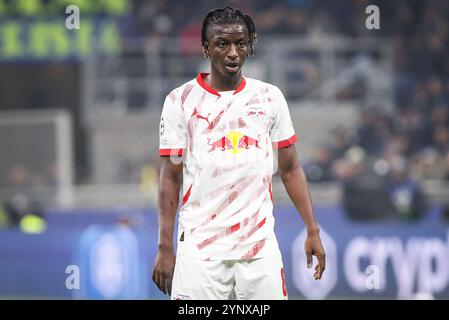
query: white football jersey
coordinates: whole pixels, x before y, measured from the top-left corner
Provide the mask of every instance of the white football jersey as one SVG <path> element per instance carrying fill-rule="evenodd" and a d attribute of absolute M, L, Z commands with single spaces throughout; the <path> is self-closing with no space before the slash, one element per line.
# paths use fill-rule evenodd
<path fill-rule="evenodd" d="M 201 73 L 197 77 L 169 93 L 165 100 L 161 117 L 160 130 L 160 156 L 183 155 L 183 170 L 182 203 L 179 213 L 178 236 L 178 253 L 206 260 L 250 259 L 267 256 L 280 252 L 274 232 L 274 222 L 271 186 L 274 164 L 273 150 L 287 146 L 297 141 L 286 101 L 282 93 L 276 86 L 245 77 L 238 88 L 231 94 L 221 95 L 204 82 L 205 73 Z"/>

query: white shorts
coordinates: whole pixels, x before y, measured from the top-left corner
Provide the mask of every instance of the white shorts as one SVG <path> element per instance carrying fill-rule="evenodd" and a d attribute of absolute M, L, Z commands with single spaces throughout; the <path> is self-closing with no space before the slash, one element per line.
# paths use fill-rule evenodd
<path fill-rule="evenodd" d="M 226 300 L 230 299 L 249 300 L 287 300 L 288 298 L 285 282 L 284 271 L 282 262 L 281 253 L 257 259 L 247 260 L 217 260 L 207 261 L 179 254 L 177 255 L 172 286 L 171 300 Z"/>

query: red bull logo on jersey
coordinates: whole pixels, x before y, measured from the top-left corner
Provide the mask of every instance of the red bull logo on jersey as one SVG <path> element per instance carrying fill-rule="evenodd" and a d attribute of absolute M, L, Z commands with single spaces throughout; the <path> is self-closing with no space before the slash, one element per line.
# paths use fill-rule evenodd
<path fill-rule="evenodd" d="M 231 131 L 224 136 L 216 140 L 211 142 L 211 139 L 208 139 L 208 143 L 211 147 L 208 152 L 214 151 L 218 149 L 222 151 L 228 150 L 235 154 L 248 149 L 252 147 L 260 148 L 260 140 L 253 138 L 249 136 L 245 135 L 239 131 Z"/>
<path fill-rule="evenodd" d="M 248 111 L 247 112 L 247 116 L 248 116 L 253 120 L 257 122 L 259 122 L 265 119 L 266 115 L 267 117 L 266 111 L 260 108 L 252 108 Z"/>

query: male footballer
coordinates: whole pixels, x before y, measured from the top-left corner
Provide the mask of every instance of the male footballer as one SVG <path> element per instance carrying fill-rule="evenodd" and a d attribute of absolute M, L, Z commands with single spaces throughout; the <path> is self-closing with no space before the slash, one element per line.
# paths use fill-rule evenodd
<path fill-rule="evenodd" d="M 249 16 L 236 9 L 227 7 L 210 11 L 202 23 L 201 40 L 204 57 L 210 60 L 210 73 L 201 73 L 194 79 L 171 91 L 166 97 L 161 117 L 160 144 L 161 167 L 158 198 L 158 253 L 155 260 L 152 278 L 161 291 L 170 295 L 172 299 L 253 299 L 280 300 L 288 298 L 282 258 L 274 230 L 272 179 L 277 156 L 278 171 L 290 198 L 305 223 L 307 235 L 304 245 L 308 268 L 312 267 L 312 255 L 317 257 L 314 278 L 320 279 L 325 269 L 325 256 L 313 210 L 307 182 L 294 145 L 297 140 L 286 100 L 278 87 L 242 75 L 242 68 L 246 59 L 253 54 L 256 37 L 255 25 Z M 174 228 L 179 204 L 177 251 L 174 250 Z M 178 195 L 182 187 L 182 198 Z"/>

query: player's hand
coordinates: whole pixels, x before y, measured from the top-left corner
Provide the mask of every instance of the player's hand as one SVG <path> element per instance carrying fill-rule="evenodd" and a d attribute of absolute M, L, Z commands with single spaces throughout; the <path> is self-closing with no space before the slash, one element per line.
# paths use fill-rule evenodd
<path fill-rule="evenodd" d="M 313 266 L 313 257 L 311 256 L 316 256 L 318 262 L 315 267 L 315 271 L 314 276 L 315 280 L 320 280 L 325 269 L 325 252 L 320 239 L 319 235 L 319 231 L 315 231 L 317 232 L 312 232 L 308 233 L 305 243 L 305 251 L 307 259 L 307 267 L 310 268 Z"/>
<path fill-rule="evenodd" d="M 173 252 L 163 252 L 159 251 L 156 257 L 153 269 L 152 275 L 152 279 L 159 289 L 165 294 L 171 295 L 172 282 L 175 263 L 175 256 Z"/>

